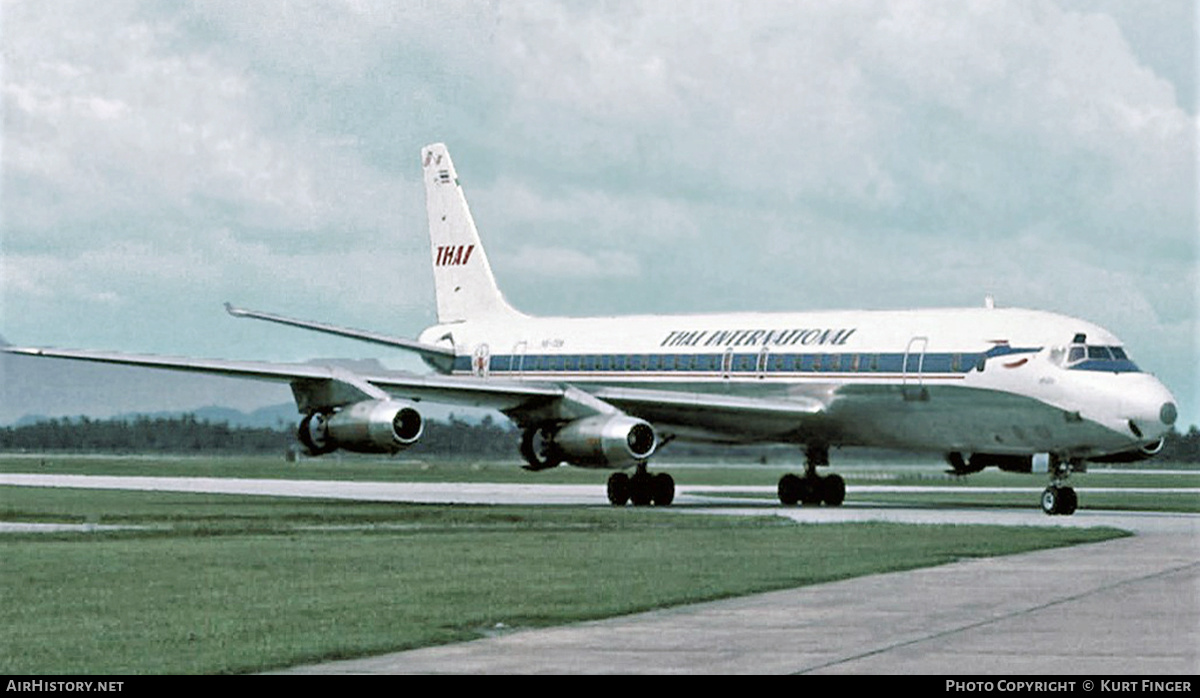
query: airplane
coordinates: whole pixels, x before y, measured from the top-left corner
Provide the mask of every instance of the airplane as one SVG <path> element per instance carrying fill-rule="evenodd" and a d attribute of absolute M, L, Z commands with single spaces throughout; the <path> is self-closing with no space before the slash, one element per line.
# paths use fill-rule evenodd
<path fill-rule="evenodd" d="M 777 488 L 781 504 L 841 506 L 847 490 L 841 476 L 817 474 L 830 463 L 830 448 L 861 446 L 944 454 L 954 473 L 969 474 L 990 467 L 1049 476 L 1040 503 L 1047 515 L 1071 515 L 1079 505 L 1069 474 L 1085 470 L 1088 461 L 1121 462 L 1153 457 L 1178 416 L 1174 396 L 1154 376 L 1139 369 L 1116 336 L 1094 323 L 1045 311 L 996 307 L 989 297 L 981 307 L 892 311 L 871 310 L 594 317 L 532 317 L 513 308 L 499 290 L 446 145 L 437 142 L 421 149 L 438 320 L 414 340 L 225 305 L 228 314 L 354 339 L 417 354 L 434 372 L 426 375 L 388 371 L 366 374 L 331 366 L 167 357 L 81 350 L 7 347 L 10 353 L 187 371 L 289 383 L 300 415 L 297 439 L 313 457 L 333 452 L 394 453 L 417 442 L 423 431 L 420 401 L 495 408 L 522 431 L 519 451 L 528 470 L 541 471 L 562 465 L 613 470 L 606 485 L 611 505 L 670 505 L 676 488 L 668 472 L 650 473 L 647 463 L 660 447 L 676 439 L 732 444 L 781 443 L 804 447 L 805 471 L 782 475 Z"/>

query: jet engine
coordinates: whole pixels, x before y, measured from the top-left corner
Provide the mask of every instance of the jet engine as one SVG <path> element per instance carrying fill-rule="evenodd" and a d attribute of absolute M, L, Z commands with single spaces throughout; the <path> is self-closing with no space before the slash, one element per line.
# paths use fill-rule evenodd
<path fill-rule="evenodd" d="M 1164 439 L 1160 439 L 1152 443 L 1147 444 L 1135 449 L 1097 457 L 1092 457 L 1087 459 L 1094 462 L 1111 463 L 1127 463 L 1140 461 L 1148 459 L 1158 454 L 1163 449 L 1164 443 Z"/>
<path fill-rule="evenodd" d="M 1034 462 L 1036 457 L 1025 455 L 1011 455 L 975 453 L 966 458 L 962 453 L 955 452 L 947 455 L 947 460 L 953 468 L 950 473 L 960 475 L 966 475 L 979 472 L 988 467 L 996 467 L 1004 471 L 1023 473 L 1035 472 Z"/>
<path fill-rule="evenodd" d="M 340 449 L 360 453 L 394 453 L 417 442 L 423 431 L 423 420 L 419 412 L 409 403 L 391 400 L 369 400 L 350 405 L 331 413 L 313 413 L 304 417 L 299 424 L 297 437 L 310 455 L 322 455 Z"/>
<path fill-rule="evenodd" d="M 557 428 L 535 427 L 526 432 L 521 449 L 532 470 L 542 470 L 564 462 L 581 467 L 621 469 L 651 457 L 657 445 L 657 438 L 652 426 L 643 420 L 621 414 L 588 417 L 568 422 Z"/>

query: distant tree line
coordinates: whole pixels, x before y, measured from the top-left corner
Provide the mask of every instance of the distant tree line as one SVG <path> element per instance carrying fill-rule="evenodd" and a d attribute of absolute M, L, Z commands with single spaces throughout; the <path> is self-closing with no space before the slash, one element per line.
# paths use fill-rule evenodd
<path fill-rule="evenodd" d="M 193 414 L 176 417 L 138 417 L 123 419 L 95 420 L 85 417 L 49 419 L 32 424 L 0 429 L 0 449 L 12 451 L 63 451 L 117 453 L 231 453 L 242 454 L 284 452 L 293 436 L 280 429 L 266 428 L 234 427 L 225 422 L 215 423 L 198 420 Z"/>
<path fill-rule="evenodd" d="M 293 426 L 259 427 L 232 426 L 226 422 L 211 422 L 189 414 L 175 417 L 140 417 L 97 420 L 84 417 L 50 419 L 27 425 L 0 428 L 0 451 L 60 451 L 109 453 L 246 454 L 284 453 L 299 448 Z M 518 434 L 513 428 L 498 423 L 486 415 L 478 425 L 451 418 L 450 424 L 427 420 L 422 439 L 406 453 L 512 457 L 518 453 Z"/>
<path fill-rule="evenodd" d="M 1162 451 L 1154 459 L 1166 462 L 1178 462 L 1195 463 L 1200 462 L 1200 430 L 1193 424 L 1186 434 L 1181 434 L 1174 429 L 1166 435 Z"/>
<path fill-rule="evenodd" d="M 27 425 L 0 428 L 0 451 L 56 451 L 118 453 L 236 454 L 280 454 L 298 449 L 293 426 L 261 427 L 232 426 L 226 422 L 211 422 L 189 414 L 176 417 L 142 417 L 96 420 L 85 417 L 50 419 Z M 515 458 L 518 454 L 519 432 L 507 422 L 498 422 L 489 415 L 476 424 L 451 417 L 449 423 L 427 421 L 422 439 L 404 453 L 415 455 Z M 722 446 L 677 443 L 670 446 L 669 454 L 678 457 L 726 457 L 765 461 L 769 453 L 773 460 L 781 451 L 765 446 Z M 1168 434 L 1162 451 L 1154 461 L 1200 463 L 1200 431 L 1193 425 L 1185 435 L 1173 430 Z"/>

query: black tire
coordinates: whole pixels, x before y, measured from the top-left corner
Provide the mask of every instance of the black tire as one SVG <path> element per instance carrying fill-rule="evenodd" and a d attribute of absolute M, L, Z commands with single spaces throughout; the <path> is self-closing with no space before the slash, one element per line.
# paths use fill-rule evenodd
<path fill-rule="evenodd" d="M 844 502 L 846 490 L 843 478 L 836 474 L 832 474 L 823 478 L 820 484 L 821 498 L 825 505 L 830 506 L 840 506 Z"/>
<path fill-rule="evenodd" d="M 1060 499 L 1060 489 L 1056 486 L 1052 486 L 1047 487 L 1043 492 L 1041 498 L 1041 506 L 1043 511 L 1048 515 L 1057 515 L 1061 506 Z"/>
<path fill-rule="evenodd" d="M 781 477 L 778 484 L 777 491 L 779 500 L 782 504 L 790 506 L 795 505 L 799 502 L 801 494 L 802 486 L 801 478 L 793 474 L 788 473 Z"/>
<path fill-rule="evenodd" d="M 607 484 L 607 494 L 609 502 L 614 506 L 625 506 L 630 497 L 630 479 L 628 475 L 622 472 L 618 472 L 611 475 Z"/>
<path fill-rule="evenodd" d="M 800 500 L 803 505 L 819 505 L 822 500 L 822 494 L 821 479 L 817 477 L 803 477 L 801 481 Z"/>
<path fill-rule="evenodd" d="M 673 501 L 675 493 L 675 484 L 673 478 L 667 473 L 657 473 L 651 477 L 652 502 L 655 506 L 669 506 Z"/>
<path fill-rule="evenodd" d="M 1075 490 L 1071 487 L 1061 487 L 1059 493 L 1060 500 L 1058 508 L 1058 514 L 1066 516 L 1073 515 L 1077 508 L 1078 500 Z"/>
<path fill-rule="evenodd" d="M 550 469 L 556 467 L 562 463 L 562 459 L 551 439 L 551 433 L 543 428 L 530 428 L 524 432 L 520 447 L 520 453 L 527 463 L 525 469 L 535 471 Z"/>
<path fill-rule="evenodd" d="M 630 478 L 630 501 L 635 506 L 646 506 L 652 503 L 653 489 L 653 480 L 647 473 L 637 473 Z"/>

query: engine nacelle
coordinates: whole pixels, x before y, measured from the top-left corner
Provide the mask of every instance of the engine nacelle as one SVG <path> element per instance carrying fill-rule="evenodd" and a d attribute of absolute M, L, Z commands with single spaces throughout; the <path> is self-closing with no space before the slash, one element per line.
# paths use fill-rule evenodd
<path fill-rule="evenodd" d="M 1088 459 L 1094 462 L 1111 463 L 1127 463 L 1136 462 L 1148 459 L 1158 454 L 1163 449 L 1165 441 L 1161 439 L 1132 450 L 1097 457 L 1093 457 Z"/>
<path fill-rule="evenodd" d="M 390 400 L 370 400 L 349 405 L 332 414 L 316 413 L 307 416 L 300 421 L 297 436 L 310 455 L 322 455 L 340 449 L 360 453 L 394 453 L 417 442 L 423 431 L 423 420 L 419 412 L 409 403 Z"/>
<path fill-rule="evenodd" d="M 552 437 L 553 446 L 565 461 L 579 467 L 609 468 L 620 469 L 649 458 L 657 447 L 657 438 L 652 426 L 643 420 L 621 414 L 611 415 L 599 415 L 576 420 L 563 425 Z"/>
<path fill-rule="evenodd" d="M 970 455 L 969 459 L 964 459 L 962 454 L 955 453 L 948 456 L 948 460 L 954 468 L 957 474 L 970 474 L 979 472 L 987 467 L 996 467 L 1004 471 L 1022 473 L 1045 472 L 1049 457 L 1038 457 L 1027 455 L 1014 455 L 975 453 Z M 1040 469 L 1034 466 L 1041 465 Z"/>

